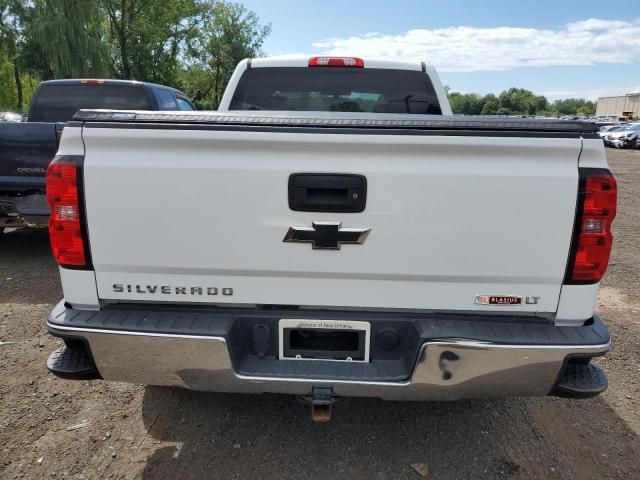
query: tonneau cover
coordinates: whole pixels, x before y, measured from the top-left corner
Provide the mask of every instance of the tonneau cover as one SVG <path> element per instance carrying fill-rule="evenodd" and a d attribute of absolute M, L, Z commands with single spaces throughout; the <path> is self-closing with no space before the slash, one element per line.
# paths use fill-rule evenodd
<path fill-rule="evenodd" d="M 531 134 L 590 138 L 597 136 L 598 126 L 592 122 L 568 120 L 519 118 L 490 116 L 457 116 L 331 112 L 260 112 L 248 111 L 226 112 L 205 111 L 199 112 L 165 112 L 93 110 L 80 110 L 74 117 L 75 121 L 90 122 L 123 122 L 139 124 L 173 124 L 252 127 L 257 127 L 354 129 L 360 131 L 364 129 L 433 132 L 440 135 L 450 133 L 459 135 L 465 132 L 476 135 L 480 132 L 496 132 L 507 135 L 511 132 L 520 135 Z"/>

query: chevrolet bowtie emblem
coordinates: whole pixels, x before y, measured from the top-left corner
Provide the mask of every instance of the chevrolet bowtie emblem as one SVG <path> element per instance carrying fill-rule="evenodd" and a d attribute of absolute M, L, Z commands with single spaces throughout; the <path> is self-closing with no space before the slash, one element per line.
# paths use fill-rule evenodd
<path fill-rule="evenodd" d="M 313 227 L 290 227 L 283 240 L 285 242 L 311 243 L 313 249 L 323 249 L 340 250 L 342 244 L 363 244 L 370 232 L 370 229 L 364 228 L 341 228 L 341 222 L 322 222 L 313 222 Z"/>

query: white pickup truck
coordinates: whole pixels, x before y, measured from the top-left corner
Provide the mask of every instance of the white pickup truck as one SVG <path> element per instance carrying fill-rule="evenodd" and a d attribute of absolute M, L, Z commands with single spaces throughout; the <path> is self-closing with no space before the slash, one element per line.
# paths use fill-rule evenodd
<path fill-rule="evenodd" d="M 573 121 L 453 116 L 435 71 L 423 64 L 348 58 L 256 59 L 239 64 L 217 112 L 82 111 L 65 128 L 57 156 L 48 171 L 47 194 L 52 212 L 50 227 L 52 248 L 60 267 L 64 298 L 48 317 L 48 331 L 66 343 L 48 359 L 49 370 L 65 378 L 95 378 L 223 392 L 299 394 L 310 401 L 315 420 L 327 420 L 336 396 L 370 396 L 394 400 L 455 400 L 460 398 L 552 395 L 581 398 L 597 395 L 607 387 L 606 375 L 590 361 L 610 349 L 610 335 L 593 310 L 599 283 L 606 269 L 612 243 L 611 224 L 616 212 L 616 183 L 608 168 L 602 143 L 593 124 Z"/>

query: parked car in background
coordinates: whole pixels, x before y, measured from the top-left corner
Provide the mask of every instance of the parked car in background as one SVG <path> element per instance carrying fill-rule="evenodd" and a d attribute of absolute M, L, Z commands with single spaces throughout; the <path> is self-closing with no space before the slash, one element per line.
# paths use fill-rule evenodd
<path fill-rule="evenodd" d="M 614 138 L 613 138 L 611 142 L 614 147 L 619 148 L 640 148 L 640 123 L 633 123 L 635 124 L 630 124 L 628 128 L 624 130 L 611 133 Z"/>
<path fill-rule="evenodd" d="M 612 132 L 626 125 L 627 124 L 615 124 L 611 125 L 605 125 L 600 127 L 598 134 L 602 137 L 603 137 L 608 133 Z"/>
<path fill-rule="evenodd" d="M 617 129 L 614 129 L 604 134 L 603 139 L 606 146 L 618 148 L 638 148 L 638 138 L 640 134 L 640 123 L 630 123 L 624 125 Z"/>
<path fill-rule="evenodd" d="M 12 112 L 0 112 L 0 122 L 22 122 L 24 117 L 20 114 Z"/>
<path fill-rule="evenodd" d="M 5 227 L 47 224 L 49 211 L 45 198 L 45 179 L 47 167 L 56 152 L 62 131 L 66 122 L 72 119 L 75 113 L 82 108 L 134 110 L 195 110 L 184 93 L 166 86 L 134 81 L 111 80 L 69 79 L 42 82 L 34 93 L 26 121 L 18 123 L 0 123 L 0 234 Z"/>

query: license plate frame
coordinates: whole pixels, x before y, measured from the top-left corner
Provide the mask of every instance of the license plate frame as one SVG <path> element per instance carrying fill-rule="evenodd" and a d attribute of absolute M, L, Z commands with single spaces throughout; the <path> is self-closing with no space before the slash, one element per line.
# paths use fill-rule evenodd
<path fill-rule="evenodd" d="M 371 328 L 371 323 L 363 321 L 310 319 L 281 319 L 278 324 L 279 360 L 301 360 L 369 363 Z M 316 340 L 330 342 L 332 335 L 335 340 L 334 344 L 350 344 L 351 348 L 345 349 L 309 349 L 301 348 L 294 343 L 304 343 L 301 339 L 301 335 L 294 334 L 303 332 L 308 336 L 315 334 Z M 352 348 L 355 343 L 354 335 L 357 335 L 357 348 Z"/>

